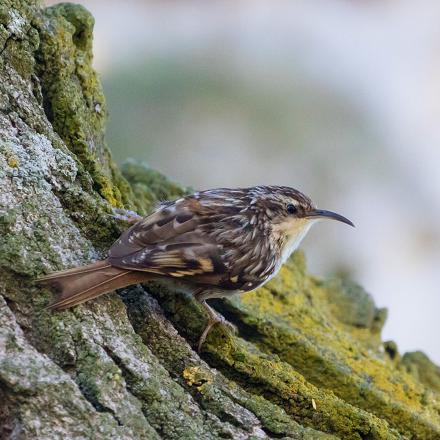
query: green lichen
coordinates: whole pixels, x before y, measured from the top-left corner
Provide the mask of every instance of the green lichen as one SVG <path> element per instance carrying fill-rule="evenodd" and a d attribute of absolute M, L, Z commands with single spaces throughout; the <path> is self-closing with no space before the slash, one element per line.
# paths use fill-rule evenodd
<path fill-rule="evenodd" d="M 140 210 L 144 213 L 149 212 L 157 202 L 168 200 L 172 200 L 187 194 L 189 190 L 171 181 L 158 171 L 152 169 L 145 163 L 136 161 L 133 159 L 129 159 L 122 164 L 121 169 L 123 175 L 127 180 L 132 188 Z"/>
<path fill-rule="evenodd" d="M 363 328 L 370 329 L 379 336 L 386 317 L 386 309 L 377 309 L 371 296 L 360 286 L 354 283 L 350 279 L 333 278 L 324 283 L 329 295 L 329 304 L 336 317 L 343 323 L 355 328 Z"/>
<path fill-rule="evenodd" d="M 347 438 L 361 438 L 368 435 L 372 438 L 397 438 L 401 435 L 409 436 L 415 434 L 420 438 L 436 438 L 440 432 L 438 399 L 426 399 L 426 388 L 412 376 L 400 370 L 383 350 L 376 319 L 378 312 L 368 297 L 356 287 L 356 294 L 346 292 L 348 282 L 321 282 L 307 275 L 302 255 L 298 252 L 275 280 L 262 289 L 215 304 L 239 329 L 240 339 L 221 327 L 215 328 L 209 336 L 204 351 L 210 362 L 251 393 L 262 396 L 280 406 L 302 424 Z M 171 299 L 162 291 L 158 297 L 178 328 L 195 342 L 203 327 L 203 320 L 197 317 L 198 309 L 188 298 L 175 296 Z M 355 310 L 369 304 L 366 314 L 362 314 L 349 323 L 335 312 L 334 297 L 344 298 L 345 307 Z M 355 303 L 347 304 L 347 295 Z M 316 402 L 317 409 L 313 409 L 312 399 Z M 334 289 L 341 289 L 337 295 Z"/>
<path fill-rule="evenodd" d="M 416 431 L 421 438 L 428 438 L 434 425 L 438 422 L 439 405 L 434 401 L 429 405 L 422 404 L 423 388 L 411 376 L 395 369 L 394 364 L 383 354 L 375 323 L 374 313 L 370 313 L 367 328 L 359 328 L 358 323 L 352 328 L 334 317 L 334 304 L 328 301 L 336 296 L 328 293 L 328 285 L 316 281 L 305 274 L 300 263 L 300 269 L 296 268 L 295 259 L 282 271 L 279 279 L 253 294 L 247 294 L 229 301 L 226 310 L 232 312 L 246 327 L 246 336 L 266 353 L 277 353 L 280 359 L 292 366 L 312 384 L 322 389 L 327 389 L 346 402 L 377 415 L 405 435 Z M 358 299 L 359 307 L 365 307 L 365 298 L 361 294 Z M 302 280 L 301 291 L 298 291 L 298 279 Z M 345 295 L 343 289 L 338 296 Z M 335 289 L 333 281 L 330 288 Z"/>
<path fill-rule="evenodd" d="M 139 297 L 139 291 L 129 290 L 124 292 L 123 298 L 128 309 L 130 319 L 136 331 L 159 359 L 162 364 L 178 382 L 202 407 L 222 420 L 230 422 L 249 431 L 264 433 L 277 438 L 312 439 L 333 439 L 333 436 L 304 426 L 296 422 L 279 406 L 272 403 L 262 395 L 254 395 L 244 390 L 237 382 L 229 380 L 219 372 L 209 367 L 199 358 L 194 356 L 192 350 L 186 343 L 175 336 L 174 329 L 166 319 L 155 301 L 149 296 L 144 294 Z M 155 284 L 150 286 L 158 295 L 163 294 L 164 305 L 169 312 L 173 311 L 174 320 L 188 329 L 189 323 L 195 322 L 198 327 L 203 323 L 199 308 L 189 298 L 179 295 L 169 296 Z"/>
<path fill-rule="evenodd" d="M 41 44 L 38 51 L 38 58 L 37 72 L 40 78 L 43 94 L 45 111 L 55 130 L 91 176 L 96 190 L 114 207 L 136 208 L 131 191 L 118 171 L 114 166 L 104 138 L 107 113 L 105 100 L 100 82 L 92 66 L 92 46 L 94 19 L 86 9 L 79 5 L 64 3 L 45 9 L 40 32 Z"/>
<path fill-rule="evenodd" d="M 280 361 L 279 357 L 262 353 L 256 346 L 236 338 L 222 328 L 218 327 L 212 331 L 204 348 L 209 363 L 217 367 L 235 383 L 239 385 L 253 396 L 254 410 L 263 406 L 268 406 L 269 402 L 281 409 L 302 425 L 320 431 L 332 433 L 341 438 L 358 439 L 368 435 L 373 439 L 398 438 L 397 432 L 393 432 L 386 422 L 365 411 L 360 410 L 335 397 L 333 393 L 316 387 L 306 381 L 303 376 L 296 371 L 288 363 Z M 185 332 L 186 325 L 193 320 L 192 314 L 183 314 L 178 316 L 175 324 Z M 276 425 L 277 414 L 273 411 L 264 422 L 270 425 Z M 317 411 L 313 407 L 312 398 L 316 401 Z M 162 305 L 168 310 L 168 301 Z"/>
<path fill-rule="evenodd" d="M 414 352 L 405 353 L 401 361 L 401 365 L 409 372 L 412 374 L 429 389 L 435 390 L 440 394 L 440 368 L 436 365 L 423 353 L 419 351 Z"/>

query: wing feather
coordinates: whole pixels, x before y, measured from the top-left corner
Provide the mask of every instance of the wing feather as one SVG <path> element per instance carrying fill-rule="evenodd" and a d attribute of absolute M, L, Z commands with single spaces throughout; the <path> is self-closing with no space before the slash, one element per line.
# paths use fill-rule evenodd
<path fill-rule="evenodd" d="M 222 263 L 221 252 L 221 247 L 200 230 L 200 216 L 196 209 L 197 205 L 193 199 L 188 201 L 183 201 L 160 209 L 131 227 L 116 242 L 109 251 L 109 260 L 111 264 L 117 267 L 177 277 L 202 277 L 206 274 L 212 276 L 223 276 L 226 271 L 226 266 Z"/>

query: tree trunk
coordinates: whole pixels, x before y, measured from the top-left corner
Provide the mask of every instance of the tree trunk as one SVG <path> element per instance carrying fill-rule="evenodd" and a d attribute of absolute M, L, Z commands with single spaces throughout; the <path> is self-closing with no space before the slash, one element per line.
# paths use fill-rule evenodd
<path fill-rule="evenodd" d="M 110 215 L 112 207 L 123 207 L 147 213 L 156 199 L 177 197 L 186 191 L 140 163 L 128 162 L 121 173 L 113 163 L 104 139 L 106 105 L 99 81 L 91 66 L 93 17 L 79 5 L 63 4 L 44 10 L 37 0 L 4 0 L 0 6 L 0 439 L 248 439 L 267 438 L 314 439 L 323 438 L 362 439 L 440 439 L 440 371 L 422 354 L 406 354 L 402 361 L 393 343 L 382 344 L 380 334 L 386 311 L 377 309 L 368 294 L 348 280 L 319 280 L 307 274 L 302 255 L 297 253 L 276 278 L 260 290 L 214 304 L 238 329 L 236 336 L 217 325 L 208 338 L 201 357 L 193 350 L 207 317 L 191 298 L 150 285 L 132 287 L 58 314 L 44 309 L 52 295 L 33 281 L 44 273 L 87 263 L 103 256 L 122 228 Z"/>

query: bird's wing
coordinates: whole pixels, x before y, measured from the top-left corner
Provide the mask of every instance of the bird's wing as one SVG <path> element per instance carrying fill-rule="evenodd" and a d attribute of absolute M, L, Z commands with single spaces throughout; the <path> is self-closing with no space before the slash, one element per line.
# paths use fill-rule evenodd
<path fill-rule="evenodd" d="M 175 203 L 167 205 L 137 223 L 125 232 L 121 236 L 109 250 L 109 260 L 111 264 L 117 267 L 180 278 L 197 277 L 202 282 L 215 282 L 225 275 L 227 269 L 222 260 L 221 247 L 200 230 L 200 214 L 197 200 L 187 198 Z"/>

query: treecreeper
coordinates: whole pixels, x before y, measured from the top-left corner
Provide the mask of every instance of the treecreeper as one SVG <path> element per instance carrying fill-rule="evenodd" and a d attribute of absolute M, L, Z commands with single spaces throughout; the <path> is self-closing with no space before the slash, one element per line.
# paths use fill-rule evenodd
<path fill-rule="evenodd" d="M 109 249 L 108 258 L 89 265 L 53 273 L 37 280 L 52 286 L 58 291 L 58 297 L 48 308 L 60 310 L 69 308 L 119 288 L 153 280 L 163 283 L 174 289 L 186 291 L 202 304 L 209 316 L 208 324 L 200 337 L 198 345 L 199 351 L 213 325 L 217 323 L 230 324 L 207 304 L 207 299 L 224 297 L 253 290 L 261 286 L 275 276 L 282 265 L 296 248 L 314 223 L 323 219 L 332 219 L 354 226 L 350 220 L 332 211 L 317 209 L 310 199 L 299 191 L 286 186 L 255 186 L 257 187 L 230 189 L 224 188 L 201 191 L 174 201 L 161 203 L 153 213 L 143 218 L 132 213 L 126 219 L 132 224 Z"/>

